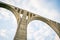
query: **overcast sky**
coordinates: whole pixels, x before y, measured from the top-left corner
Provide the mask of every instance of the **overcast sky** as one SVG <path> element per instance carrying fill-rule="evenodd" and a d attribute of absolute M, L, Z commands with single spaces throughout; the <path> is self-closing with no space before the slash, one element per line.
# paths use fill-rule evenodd
<path fill-rule="evenodd" d="M 15 6 L 29 11 L 39 15 L 52 20 L 60 23 L 60 0 L 0 0 L 1 1 L 11 5 L 14 5 Z M 28 26 L 27 31 L 27 39 L 30 40 L 59 40 L 59 37 L 58 36 L 55 32 L 50 26 L 43 22 L 38 20 L 35 20 L 31 22 L 26 26 Z M 8 10 L 3 8 L 0 8 L 0 40 L 13 40 L 17 27 L 17 22 L 15 16 L 12 14 L 13 13 Z"/>

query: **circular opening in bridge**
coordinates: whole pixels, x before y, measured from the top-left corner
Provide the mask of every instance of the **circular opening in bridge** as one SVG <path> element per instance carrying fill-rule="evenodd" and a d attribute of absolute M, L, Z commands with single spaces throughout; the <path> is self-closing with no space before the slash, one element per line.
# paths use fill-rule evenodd
<path fill-rule="evenodd" d="M 16 32 L 17 26 L 17 21 L 13 13 L 10 11 L 4 8 L 0 8 L 0 40 L 13 40 L 14 36 Z"/>
<path fill-rule="evenodd" d="M 43 22 L 39 20 L 33 20 L 35 21 L 31 21 L 28 25 L 27 30 L 27 40 L 59 40 L 59 38 L 57 34 L 55 32 L 50 26 Z"/>

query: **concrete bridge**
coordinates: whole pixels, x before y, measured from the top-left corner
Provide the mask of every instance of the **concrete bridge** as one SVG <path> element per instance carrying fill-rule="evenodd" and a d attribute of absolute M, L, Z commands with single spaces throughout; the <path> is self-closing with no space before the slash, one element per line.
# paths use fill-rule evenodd
<path fill-rule="evenodd" d="M 27 26 L 29 23 L 30 22 L 34 20 L 39 20 L 44 22 L 50 26 L 57 34 L 59 37 L 60 39 L 60 23 L 58 23 L 49 19 L 45 18 L 41 16 L 30 12 L 19 8 L 13 6 L 2 2 L 0 2 L 0 7 L 3 8 L 10 10 L 15 16 L 17 20 L 18 27 L 15 35 L 14 40 L 27 40 Z M 22 17 L 20 16 L 23 15 Z"/>

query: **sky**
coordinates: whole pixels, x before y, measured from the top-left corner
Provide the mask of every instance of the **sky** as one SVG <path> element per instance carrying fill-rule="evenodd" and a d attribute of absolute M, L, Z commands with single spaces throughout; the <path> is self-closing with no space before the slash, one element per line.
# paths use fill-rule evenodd
<path fill-rule="evenodd" d="M 1 1 L 11 5 L 15 6 L 19 8 L 21 8 L 25 10 L 27 10 L 34 13 L 49 19 L 60 23 L 60 0 L 0 0 Z M 39 20 L 35 20 L 31 22 L 27 25 L 27 40 L 60 40 L 57 34 L 56 33 L 50 26 L 43 22 Z M 2 8 L 0 8 L 0 40 L 13 40 L 17 27 L 17 21 L 15 17 L 12 13 L 12 12 L 6 9 Z"/>

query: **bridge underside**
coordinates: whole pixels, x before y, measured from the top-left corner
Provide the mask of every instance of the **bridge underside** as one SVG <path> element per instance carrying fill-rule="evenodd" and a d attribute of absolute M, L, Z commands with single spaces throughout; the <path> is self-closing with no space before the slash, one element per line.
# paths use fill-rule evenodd
<path fill-rule="evenodd" d="M 18 8 L 8 4 L 1 2 L 0 3 L 0 7 L 2 7 L 7 9 L 11 11 L 11 13 L 12 11 L 15 16 L 16 17 L 18 26 L 15 37 L 14 36 L 14 40 L 27 40 L 27 26 L 29 23 L 30 22 L 33 20 L 39 20 L 44 22 L 50 26 L 57 34 L 60 38 L 60 23 L 58 23 L 49 19 L 43 17 L 39 15 L 37 15 L 28 11 L 21 9 Z M 22 16 L 23 14 L 22 19 L 20 15 L 22 14 Z"/>

